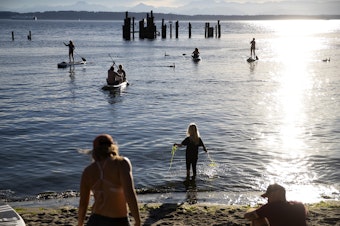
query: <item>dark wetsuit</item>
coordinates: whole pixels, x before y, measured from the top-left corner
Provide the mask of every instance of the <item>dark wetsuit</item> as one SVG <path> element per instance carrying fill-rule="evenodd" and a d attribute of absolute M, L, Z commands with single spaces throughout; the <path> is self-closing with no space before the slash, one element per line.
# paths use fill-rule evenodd
<path fill-rule="evenodd" d="M 193 141 L 189 138 L 191 137 L 186 137 L 182 142 L 181 144 L 186 146 L 186 169 L 189 170 L 190 170 L 190 166 L 192 165 L 193 173 L 194 176 L 196 176 L 196 166 L 198 158 L 198 150 L 199 146 L 201 146 L 205 147 L 201 138 L 199 138 L 199 143 L 197 144 L 193 143 Z"/>
<path fill-rule="evenodd" d="M 68 43 L 70 44 L 64 44 L 69 47 L 69 54 L 71 55 L 72 53 L 72 56 L 75 48 L 75 47 L 73 43 Z"/>

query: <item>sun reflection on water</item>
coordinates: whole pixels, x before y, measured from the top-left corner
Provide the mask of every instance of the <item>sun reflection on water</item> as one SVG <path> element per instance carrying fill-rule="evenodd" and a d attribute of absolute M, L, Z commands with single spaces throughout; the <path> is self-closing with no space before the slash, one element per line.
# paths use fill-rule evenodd
<path fill-rule="evenodd" d="M 319 48 L 321 44 L 320 39 L 313 35 L 318 33 L 317 28 L 309 22 L 299 21 L 282 21 L 282 26 L 274 27 L 277 32 L 277 37 L 273 39 L 270 47 L 278 70 L 273 75 L 274 87 L 271 92 L 265 96 L 267 105 L 264 111 L 264 116 L 270 124 L 269 131 L 264 134 L 260 142 L 269 150 L 270 159 L 267 160 L 265 168 L 266 172 L 264 176 L 267 184 L 276 182 L 281 184 L 287 188 L 287 193 L 291 192 L 290 197 L 301 199 L 305 202 L 313 202 L 321 193 L 325 192 L 328 188 L 321 188 L 314 184 L 318 177 L 316 173 L 311 171 L 308 159 L 310 149 L 308 141 L 310 134 L 308 129 L 312 119 L 308 112 L 310 101 L 313 95 L 313 89 L 315 77 L 313 71 L 309 71 L 309 64 L 314 63 L 315 59 L 315 49 Z"/>

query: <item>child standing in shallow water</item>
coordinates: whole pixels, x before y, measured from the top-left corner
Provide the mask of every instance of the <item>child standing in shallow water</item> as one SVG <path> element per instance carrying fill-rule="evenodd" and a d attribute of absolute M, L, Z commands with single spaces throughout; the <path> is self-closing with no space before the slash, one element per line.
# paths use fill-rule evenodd
<path fill-rule="evenodd" d="M 193 172 L 193 176 L 192 179 L 195 179 L 196 175 L 196 168 L 198 157 L 198 150 L 199 146 L 202 146 L 205 152 L 208 152 L 199 134 L 198 128 L 197 128 L 196 124 L 192 123 L 188 125 L 187 133 L 187 137 L 179 144 L 175 143 L 174 146 L 182 147 L 180 146 L 186 146 L 186 161 L 187 179 L 191 178 L 190 177 L 190 168 L 192 167 Z"/>

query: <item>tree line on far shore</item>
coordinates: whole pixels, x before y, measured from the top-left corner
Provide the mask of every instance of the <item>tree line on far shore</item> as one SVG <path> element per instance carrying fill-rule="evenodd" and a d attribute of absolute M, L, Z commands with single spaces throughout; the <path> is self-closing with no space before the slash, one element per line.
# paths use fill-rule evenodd
<path fill-rule="evenodd" d="M 52 11 L 40 12 L 20 13 L 16 12 L 0 11 L 0 19 L 17 19 L 28 20 L 32 19 L 47 20 L 124 20 L 127 12 L 101 12 L 79 11 Z M 183 21 L 196 21 L 202 20 L 206 21 L 227 20 L 271 20 L 294 19 L 340 19 L 340 15 L 272 15 L 189 15 L 157 13 L 153 12 L 153 14 L 156 20 L 163 20 L 161 19 L 172 21 L 180 20 Z M 128 12 L 128 16 L 132 18 L 133 16 L 136 20 L 140 20 L 146 18 L 146 14 L 151 12 Z"/>

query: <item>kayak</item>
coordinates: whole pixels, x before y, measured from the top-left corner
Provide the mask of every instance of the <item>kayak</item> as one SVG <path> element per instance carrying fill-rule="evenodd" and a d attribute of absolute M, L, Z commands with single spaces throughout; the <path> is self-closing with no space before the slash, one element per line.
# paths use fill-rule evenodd
<path fill-rule="evenodd" d="M 192 58 L 194 62 L 197 62 L 201 60 L 201 57 L 198 55 L 194 56 L 196 55 L 192 55 Z"/>
<path fill-rule="evenodd" d="M 67 62 L 63 61 L 64 62 L 58 63 L 57 67 L 58 65 L 58 68 L 67 68 L 68 66 L 81 65 L 85 65 L 86 63 L 86 61 L 71 62 Z"/>
<path fill-rule="evenodd" d="M 123 89 L 127 86 L 129 85 L 128 81 L 125 81 L 121 83 L 116 85 L 105 85 L 101 88 L 104 90 L 119 90 Z"/>

